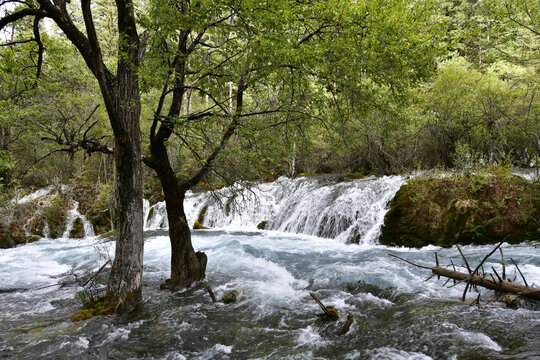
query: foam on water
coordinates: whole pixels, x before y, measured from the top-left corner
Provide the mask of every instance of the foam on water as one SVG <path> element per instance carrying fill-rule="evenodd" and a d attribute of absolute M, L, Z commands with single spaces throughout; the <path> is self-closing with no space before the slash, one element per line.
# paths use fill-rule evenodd
<path fill-rule="evenodd" d="M 432 360 L 431 357 L 421 353 L 413 352 L 409 352 L 397 349 L 387 347 L 383 347 L 367 352 L 373 359 L 384 360 Z M 353 357 L 350 359 L 358 359 L 361 357 Z"/>
<path fill-rule="evenodd" d="M 67 213 L 66 223 L 64 232 L 62 236 L 64 238 L 69 238 L 75 222 L 78 218 L 83 223 L 84 231 L 84 235 L 86 238 L 95 236 L 94 232 L 93 227 L 84 215 L 80 214 L 78 210 L 79 203 L 75 201 L 72 201 L 72 207 Z"/>
<path fill-rule="evenodd" d="M 68 319 L 77 307 L 77 292 L 81 290 L 69 275 L 97 270 L 114 251 L 114 242 L 103 242 L 98 236 L 79 239 L 47 239 L 11 249 L 0 249 L 0 290 L 18 289 L 0 295 L 0 348 L 13 358 L 43 355 L 50 358 L 63 358 L 68 354 L 82 358 L 94 352 L 97 356 L 133 359 L 344 359 L 402 359 L 467 358 L 481 351 L 487 357 L 519 357 L 521 353 L 538 356 L 540 311 L 534 309 L 474 308 L 461 304 L 462 286 L 444 288 L 444 279 L 424 281 L 430 272 L 407 265 L 386 254 L 393 253 L 423 265 L 433 265 L 436 250 L 442 264 L 462 264 L 458 251 L 431 246 L 420 249 L 391 248 L 374 243 L 388 200 L 405 180 L 398 176 L 337 183 L 314 178 L 280 179 L 274 183 L 249 187 L 243 184 L 243 193 L 234 195 L 240 202 L 224 200 L 232 197 L 232 189 L 224 188 L 213 193 L 189 194 L 186 203 L 189 221 L 194 221 L 206 205 L 205 224 L 215 226 L 213 230 L 197 230 L 192 233 L 193 247 L 208 255 L 207 280 L 219 299 L 228 290 L 238 290 L 237 302 L 230 304 L 212 303 L 204 288 L 175 293 L 157 291 L 158 284 L 170 275 L 170 245 L 167 231 L 149 231 L 145 241 L 143 303 L 129 314 L 93 319 L 71 330 Z M 516 245 L 503 244 L 505 257 L 514 259 L 530 283 L 540 284 L 540 250 L 528 244 Z M 316 319 L 320 309 L 310 296 L 314 291 L 324 304 L 335 306 L 343 317 L 352 313 L 355 321 L 347 335 L 338 338 L 334 330 L 344 322 L 326 323 Z M 151 206 L 145 202 L 145 228 L 156 229 L 167 227 L 163 202 Z M 472 264 L 491 250 L 493 246 L 463 246 L 463 251 Z M 265 219 L 273 230 L 257 231 L 256 224 Z M 496 253 L 485 265 L 500 268 L 500 259 Z M 345 242 L 359 236 L 361 245 L 350 245 Z M 528 337 L 526 341 L 512 341 L 513 336 Z M 488 299 L 493 293 L 486 290 L 481 298 Z M 514 268 L 507 264 L 507 274 L 513 275 Z M 328 233 L 320 234 L 320 226 L 330 229 Z"/>

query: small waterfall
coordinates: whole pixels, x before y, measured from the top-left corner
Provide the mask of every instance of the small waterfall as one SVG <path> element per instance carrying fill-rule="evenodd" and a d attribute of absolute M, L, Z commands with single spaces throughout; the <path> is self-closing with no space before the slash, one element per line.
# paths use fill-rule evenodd
<path fill-rule="evenodd" d="M 18 196 L 14 199 L 10 201 L 13 203 L 22 204 L 30 202 L 35 200 L 41 197 L 48 195 L 54 190 L 54 186 L 50 184 L 50 186 L 40 189 L 23 197 L 19 199 Z"/>
<path fill-rule="evenodd" d="M 388 203 L 406 180 L 400 176 L 371 177 L 358 180 L 338 182 L 327 176 L 292 178 L 282 177 L 271 183 L 256 184 L 242 182 L 232 186 L 211 192 L 198 193 L 188 192 L 184 204 L 186 215 L 190 225 L 201 216 L 204 225 L 210 227 L 256 228 L 259 223 L 266 222 L 265 229 L 313 235 L 329 238 L 335 238 L 343 242 L 376 243 Z M 145 212 L 145 229 L 165 228 L 168 226 L 164 201 L 154 205 Z"/>
<path fill-rule="evenodd" d="M 67 215 L 66 222 L 66 226 L 62 236 L 62 238 L 69 238 L 70 234 L 73 229 L 75 221 L 79 219 L 82 221 L 84 229 L 84 237 L 93 237 L 95 236 L 92 224 L 87 220 L 85 216 L 81 214 L 78 210 L 79 203 L 76 201 L 72 201 L 72 205 L 73 205 L 72 209 L 68 210 Z"/>
<path fill-rule="evenodd" d="M 169 227 L 165 205 L 165 202 L 159 202 L 153 205 L 154 206 L 149 206 L 149 203 L 146 199 L 143 205 L 147 204 L 148 208 L 144 207 L 144 229 L 146 230 L 167 229 Z"/>

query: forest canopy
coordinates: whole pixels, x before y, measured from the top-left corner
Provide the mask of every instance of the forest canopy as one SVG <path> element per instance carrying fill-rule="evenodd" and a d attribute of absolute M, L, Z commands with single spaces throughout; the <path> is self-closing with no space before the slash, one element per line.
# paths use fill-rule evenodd
<path fill-rule="evenodd" d="M 180 59 L 185 64 L 181 108 L 170 120 L 174 130 L 166 142 L 172 167 L 181 181 L 194 176 L 222 138 L 236 109 L 239 80 L 247 66 L 242 114 L 229 141 L 201 182 L 219 185 L 240 179 L 261 180 L 277 176 L 327 172 L 383 174 L 435 167 L 468 167 L 480 164 L 537 165 L 540 148 L 539 99 L 539 6 L 532 0 L 432 1 L 324 1 L 310 2 L 206 1 L 176 2 L 155 0 L 136 2 L 137 27 L 145 46 L 139 71 L 142 101 L 141 129 L 142 149 L 148 156 L 151 127 L 159 106 L 168 111 L 170 106 L 172 87 L 175 80 L 171 65 L 179 61 L 178 36 L 187 28 L 186 39 L 195 46 Z M 73 46 L 47 17 L 36 23 L 29 17 L 3 26 L 0 68 L 0 175 L 4 186 L 34 186 L 85 179 L 92 183 L 103 184 L 113 182 L 112 134 L 98 84 Z M 92 2 L 95 25 L 105 63 L 114 73 L 117 52 L 114 2 L 103 0 Z M 24 8 L 39 9 L 39 4 L 2 1 L 2 18 Z M 80 29 L 84 29 L 79 2 L 67 4 Z M 153 173 L 145 169 L 146 192 L 158 187 Z"/>

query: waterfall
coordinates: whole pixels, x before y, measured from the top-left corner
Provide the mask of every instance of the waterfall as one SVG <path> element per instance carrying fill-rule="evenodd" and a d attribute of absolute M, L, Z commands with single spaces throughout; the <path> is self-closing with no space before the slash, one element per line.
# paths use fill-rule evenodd
<path fill-rule="evenodd" d="M 187 220 L 190 225 L 200 218 L 206 227 L 231 227 L 245 229 L 256 229 L 259 224 L 265 222 L 264 229 L 312 235 L 328 238 L 335 238 L 343 242 L 368 243 L 376 243 L 388 203 L 405 182 L 404 178 L 399 176 L 371 177 L 357 180 L 337 182 L 330 176 L 318 176 L 293 179 L 282 177 L 274 182 L 258 184 L 242 182 L 219 190 L 201 193 L 187 192 L 184 204 Z M 165 204 L 161 202 L 145 209 L 145 230 L 168 228 Z"/>
<path fill-rule="evenodd" d="M 405 180 L 403 176 L 370 177 L 356 180 L 336 181 L 336 176 L 323 175 L 292 179 L 283 176 L 271 183 L 254 183 L 242 181 L 230 186 L 218 190 L 203 192 L 187 191 L 184 203 L 184 208 L 190 227 L 198 219 L 205 227 L 216 228 L 231 228 L 247 230 L 261 228 L 283 232 L 313 235 L 320 237 L 336 239 L 341 242 L 376 244 L 388 205 Z M 143 200 L 144 230 L 168 229 L 168 222 L 165 203 L 161 202 L 151 205 L 147 200 Z M 72 209 L 67 211 L 67 219 L 62 237 L 68 238 L 77 219 L 81 220 L 84 226 L 85 237 L 95 237 L 92 225 L 78 210 L 79 203 L 72 199 Z M 18 203 L 30 202 L 42 198 L 58 196 L 53 187 L 49 186 L 19 199 Z M 47 223 L 43 231 L 45 238 L 49 233 Z M 34 215 L 41 217 L 40 211 Z"/>
<path fill-rule="evenodd" d="M 91 223 L 87 220 L 85 216 L 81 214 L 78 210 L 79 203 L 76 201 L 72 201 L 72 209 L 68 210 L 67 215 L 65 229 L 63 233 L 62 238 L 69 238 L 75 222 L 78 218 L 82 221 L 84 229 L 84 237 L 93 237 L 95 236 L 93 227 Z"/>

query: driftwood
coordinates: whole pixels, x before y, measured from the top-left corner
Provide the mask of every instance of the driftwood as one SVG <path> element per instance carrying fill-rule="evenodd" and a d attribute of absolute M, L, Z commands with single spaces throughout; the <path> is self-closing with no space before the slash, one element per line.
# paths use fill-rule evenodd
<path fill-rule="evenodd" d="M 483 259 L 473 271 L 459 246 L 456 246 L 466 266 L 468 273 L 456 271 L 452 262 L 453 269 L 451 269 L 440 266 L 437 254 L 435 252 L 436 266 L 432 267 L 417 264 L 393 254 L 388 255 L 399 259 L 416 267 L 431 270 L 432 274 L 430 278 L 434 276 L 442 276 L 455 281 L 466 284 L 462 299 L 464 302 L 468 290 L 473 286 L 478 286 L 493 290 L 499 293 L 510 293 L 525 298 L 540 300 L 540 288 L 529 286 L 517 264 L 511 259 L 512 262 L 521 276 L 524 285 L 515 282 L 506 277 L 506 267 L 504 263 L 504 257 L 501 247 L 502 241 L 487 255 Z M 483 266 L 485 262 L 498 248 L 500 250 L 503 268 L 501 277 L 493 267 L 491 267 L 492 273 L 487 273 L 483 271 Z M 479 304 L 479 296 L 473 303 Z"/>
<path fill-rule="evenodd" d="M 318 298 L 314 293 L 310 293 L 311 297 L 316 301 L 323 311 L 325 313 L 319 316 L 324 319 L 329 320 L 335 321 L 339 319 L 339 315 L 337 311 L 334 308 L 330 306 L 326 307 Z"/>
<path fill-rule="evenodd" d="M 217 300 L 209 284 L 207 283 L 205 283 L 205 287 L 209 294 L 211 298 L 214 303 L 218 301 Z"/>
<path fill-rule="evenodd" d="M 331 306 L 325 306 L 318 298 L 314 293 L 310 293 L 311 297 L 314 299 L 324 312 L 323 314 L 316 314 L 324 320 L 337 321 L 340 316 L 336 309 Z M 349 313 L 345 322 L 337 329 L 336 334 L 339 336 L 345 335 L 349 331 L 351 326 L 354 321 L 354 317 Z"/>
<path fill-rule="evenodd" d="M 346 321 L 341 328 L 338 329 L 337 334 L 340 336 L 344 335 L 349 331 L 350 327 L 354 321 L 353 315 L 349 314 Z"/>

